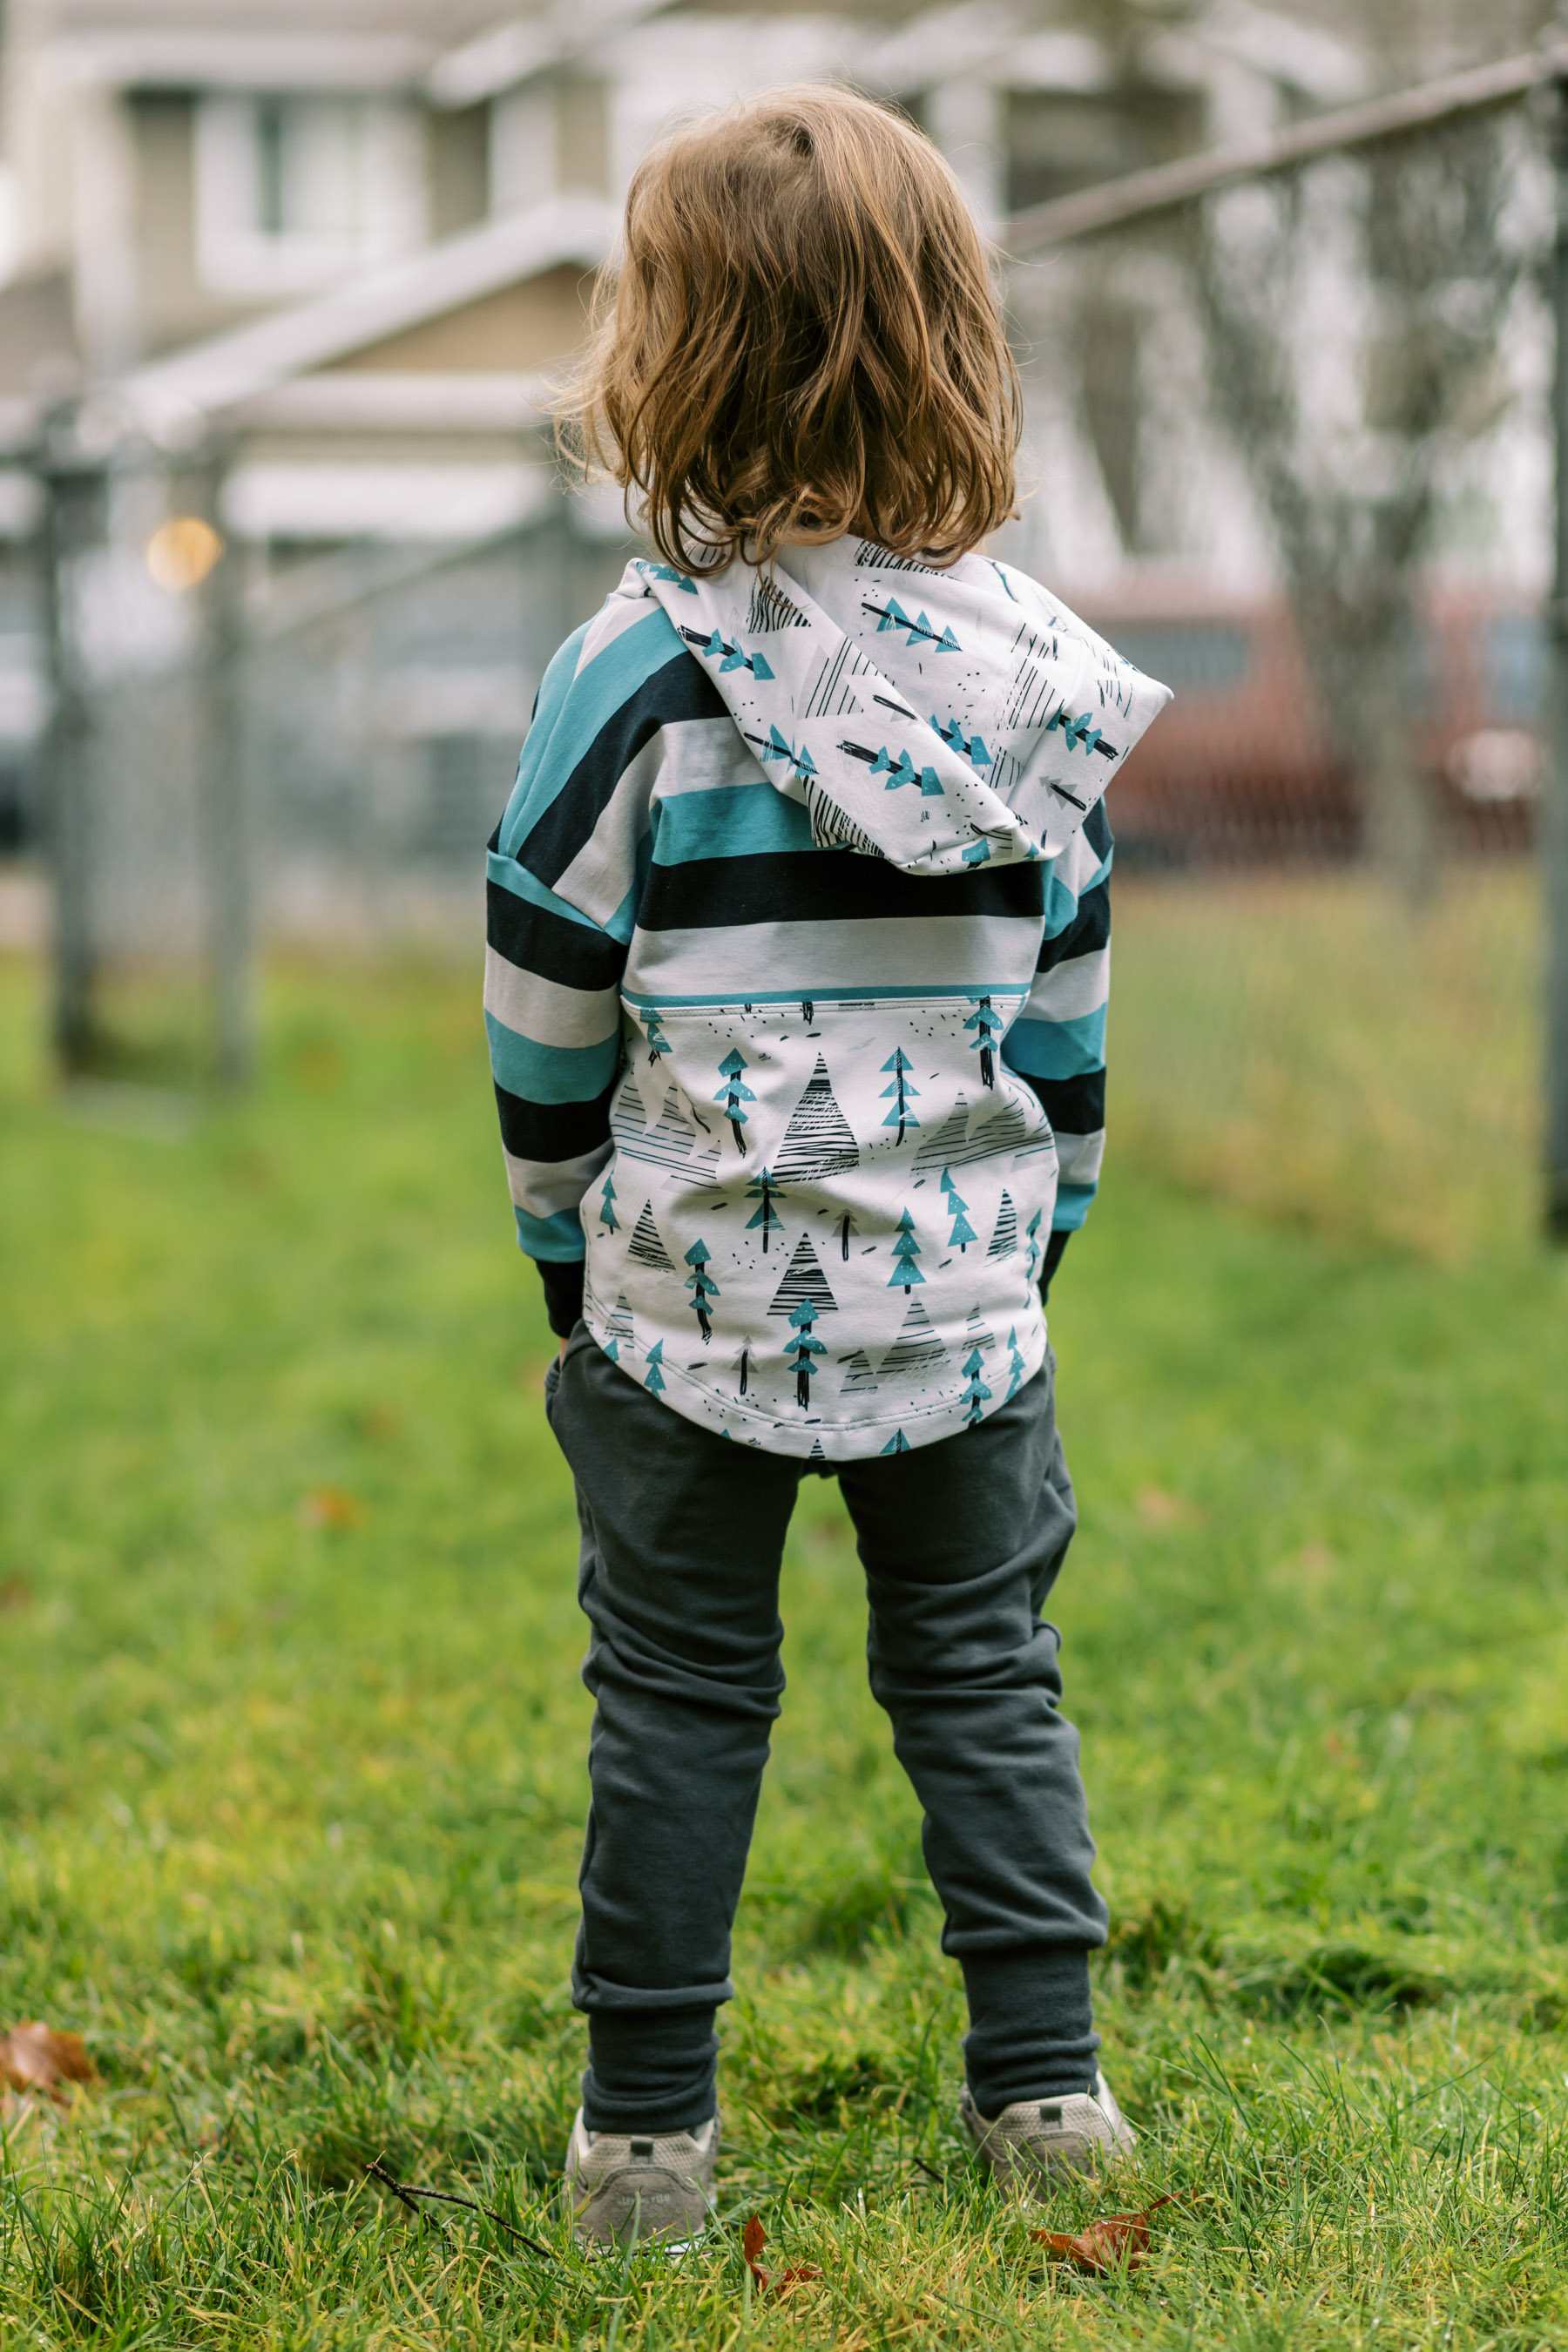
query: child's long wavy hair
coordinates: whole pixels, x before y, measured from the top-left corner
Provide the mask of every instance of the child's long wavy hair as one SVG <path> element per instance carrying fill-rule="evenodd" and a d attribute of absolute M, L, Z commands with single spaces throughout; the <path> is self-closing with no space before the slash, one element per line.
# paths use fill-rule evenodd
<path fill-rule="evenodd" d="M 842 88 L 805 87 L 779 90 L 679 128 L 643 160 L 628 192 L 624 262 L 597 295 L 589 354 L 558 407 L 562 445 L 586 470 L 605 470 L 623 487 L 663 560 L 691 572 L 715 572 L 738 555 L 761 565 L 788 541 L 824 541 L 852 530 L 894 551 L 944 562 L 969 550 L 1015 510 L 1021 396 L 983 244 L 949 164 L 909 121 Z"/>

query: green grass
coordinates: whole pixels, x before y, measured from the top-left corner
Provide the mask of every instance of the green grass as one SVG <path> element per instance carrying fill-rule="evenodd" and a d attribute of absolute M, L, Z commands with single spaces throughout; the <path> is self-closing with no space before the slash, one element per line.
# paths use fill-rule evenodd
<path fill-rule="evenodd" d="M 1058 1598 L 1114 1928 L 1096 1979 L 1108 2069 L 1142 2133 L 1131 2202 L 1173 2189 L 1146 2271 L 1098 2282 L 1047 2266 L 1025 2221 L 980 2185 L 952 2127 L 962 2003 L 918 1864 L 918 1817 L 863 1681 L 863 1601 L 836 1489 L 806 1491 L 786 1568 L 789 1685 L 739 1930 L 741 1997 L 725 2017 L 723 2213 L 761 2212 L 774 2249 L 826 2274 L 777 2306 L 749 2295 L 734 2230 L 679 2266 L 575 2257 L 551 2201 L 584 2046 L 566 1993 L 586 1734 L 570 1494 L 541 1412 L 548 1341 L 532 1278 L 511 1250 L 471 983 L 408 967 L 273 975 L 263 1085 L 243 1106 L 142 1134 L 112 1095 L 61 1106 L 37 1076 L 36 976 L 0 966 L 1 2024 L 33 2014 L 87 2035 L 103 2083 L 59 2116 L 12 2109 L 0 2181 L 0 2336 L 30 2346 L 748 2346 L 1521 2347 L 1568 2343 L 1568 1270 L 1502 1240 L 1451 1267 L 1276 1230 L 1113 1168 L 1105 1200 L 1068 1257 L 1052 1321 L 1084 1527 Z M 362 2178 L 381 2153 L 407 2178 L 479 2196 L 549 2243 L 542 2262 L 472 2215 L 423 2228 Z M 1108 2207 L 1088 2188 L 1055 2200 L 1055 2227 Z"/>
<path fill-rule="evenodd" d="M 1450 1262 L 1519 1242 L 1540 1220 L 1541 922 L 1537 878 L 1527 862 L 1502 860 L 1455 871 L 1434 906 L 1415 914 L 1365 872 L 1211 874 L 1118 883 L 1111 1060 L 1120 1094 L 1119 1148 L 1142 1164 L 1283 1223 Z"/>

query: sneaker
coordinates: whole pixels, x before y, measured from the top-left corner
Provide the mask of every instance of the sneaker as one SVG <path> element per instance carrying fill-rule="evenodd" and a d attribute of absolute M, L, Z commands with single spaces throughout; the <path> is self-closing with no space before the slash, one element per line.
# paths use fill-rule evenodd
<path fill-rule="evenodd" d="M 1026 2194 L 1033 2186 L 1049 2178 L 1111 2164 L 1130 2154 L 1136 2140 L 1103 2076 L 1097 2074 L 1093 2091 L 1057 2098 L 1013 2102 L 994 2121 L 982 2116 L 965 2083 L 960 2103 L 960 2116 L 994 2179 L 1005 2187 L 1015 2187 Z"/>
<path fill-rule="evenodd" d="M 645 2137 L 588 2131 L 580 2107 L 575 2116 L 565 2161 L 565 2187 L 578 2242 L 587 2245 L 657 2239 L 676 2252 L 692 2243 L 706 2227 L 715 2207 L 714 2168 L 721 2134 L 718 2114 L 696 2130 Z"/>

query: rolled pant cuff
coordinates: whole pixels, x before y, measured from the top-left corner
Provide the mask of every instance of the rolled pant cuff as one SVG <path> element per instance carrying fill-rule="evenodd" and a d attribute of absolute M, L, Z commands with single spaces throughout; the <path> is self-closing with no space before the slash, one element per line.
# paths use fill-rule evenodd
<path fill-rule="evenodd" d="M 701 2126 L 716 2111 L 716 2064 L 719 2048 L 711 2004 L 691 2009 L 590 2011 L 590 2065 L 583 2079 L 584 2119 L 589 2131 L 654 2136 Z"/>
<path fill-rule="evenodd" d="M 1093 2029 L 1087 1946 L 1049 1944 L 962 1954 L 961 1958 L 972 2026 L 963 2044 L 970 2091 L 981 2114 L 993 2118 L 1015 2101 L 1063 2096 L 1093 2089 L 1100 2040 Z"/>

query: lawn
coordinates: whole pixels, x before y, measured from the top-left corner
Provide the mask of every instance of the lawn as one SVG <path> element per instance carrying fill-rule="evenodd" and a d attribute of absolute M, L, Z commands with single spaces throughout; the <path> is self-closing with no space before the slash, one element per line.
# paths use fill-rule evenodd
<path fill-rule="evenodd" d="M 1118 2193 L 1063 2190 L 1046 2217 L 1056 2229 L 1164 2195 L 1145 2268 L 1097 2279 L 1047 2260 L 1028 2221 L 980 2183 L 952 2127 L 962 2004 L 918 1860 L 918 1817 L 865 1685 L 858 1575 L 835 1488 L 813 1486 L 795 1528 L 784 1595 L 790 1680 L 739 1930 L 742 1996 L 724 2018 L 722 2236 L 681 2264 L 575 2256 L 551 2198 L 584 2051 L 566 1990 L 587 1739 L 570 1491 L 542 1416 L 548 1340 L 533 1277 L 511 1249 L 471 976 L 410 965 L 273 972 L 258 1091 L 190 1123 L 105 1092 L 61 1104 L 38 1074 L 37 975 L 0 964 L 0 1634 L 5 1645 L 0 2027 L 33 2016 L 86 2036 L 100 2080 L 58 2112 L 13 2102 L 2 2137 L 0 2338 L 37 2346 L 704 2346 L 1532 2347 L 1568 2340 L 1568 1267 L 1503 1234 L 1448 1264 L 1268 1225 L 1113 1162 L 1105 1198 L 1068 1257 L 1051 1317 L 1084 1526 L 1058 1601 L 1114 1925 L 1096 1975 L 1107 2069 L 1142 2134 L 1136 2176 Z M 455 2206 L 424 2224 L 363 2173 L 379 2157 L 404 2179 L 475 2198 L 540 2244 Z M 756 2212 L 779 2256 L 824 2272 L 780 2302 L 752 2286 L 738 2231 Z"/>

